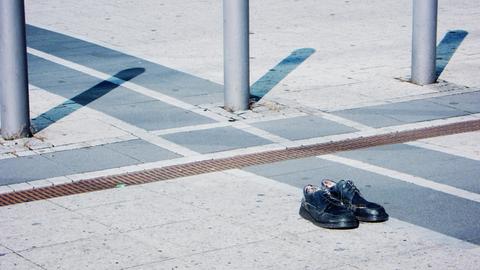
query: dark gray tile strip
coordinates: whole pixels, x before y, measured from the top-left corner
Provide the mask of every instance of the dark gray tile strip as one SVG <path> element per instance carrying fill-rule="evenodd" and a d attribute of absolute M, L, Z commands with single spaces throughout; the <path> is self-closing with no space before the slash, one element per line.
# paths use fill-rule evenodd
<path fill-rule="evenodd" d="M 247 167 L 246 170 L 269 178 L 301 188 L 308 184 L 315 184 L 319 185 L 322 179 L 328 178 L 336 180 L 343 179 L 353 180 L 366 198 L 384 205 L 390 215 L 395 218 L 466 241 L 480 245 L 480 237 L 478 233 L 480 226 L 477 219 L 480 215 L 480 208 L 478 203 L 426 188 L 344 165 L 324 160 L 308 158 L 294 161 L 286 161 L 270 164 Z M 300 171 L 297 166 L 303 162 L 305 167 Z M 369 226 L 366 222 L 359 226 Z"/>
<path fill-rule="evenodd" d="M 432 98 L 402 102 L 351 109 L 336 111 L 333 114 L 361 123 L 365 125 L 378 128 L 402 124 L 461 116 L 480 112 L 480 91 Z"/>
<path fill-rule="evenodd" d="M 290 140 L 298 140 L 346 133 L 355 132 L 357 130 L 317 116 L 302 116 L 291 118 L 257 123 L 251 124 L 254 126 Z"/>
<path fill-rule="evenodd" d="M 161 136 L 168 140 L 193 150 L 200 153 L 208 153 L 224 151 L 261 145 L 269 144 L 273 143 L 265 139 L 240 130 L 232 127 L 221 127 L 212 129 L 184 132 L 165 135 Z"/>
<path fill-rule="evenodd" d="M 79 149 L 62 151 L 31 156 L 0 160 L 0 185 L 6 185 L 26 182 L 36 180 L 88 172 L 139 164 L 145 162 L 152 162 L 179 157 L 178 155 L 157 146 L 141 140 L 132 140 L 121 142 Z"/>
<path fill-rule="evenodd" d="M 112 75 L 121 70 L 133 68 L 141 68 L 145 69 L 145 73 L 131 80 L 132 82 L 192 104 L 216 103 L 223 101 L 223 86 L 219 84 L 176 70 L 129 55 L 89 42 L 31 25 L 27 25 L 27 43 L 29 47 L 36 49 L 84 66 Z"/>
<path fill-rule="evenodd" d="M 403 144 L 397 144 L 395 145 L 387 145 L 358 150 L 339 153 L 337 155 L 348 158 L 365 162 L 371 164 L 401 172 L 421 177 L 440 183 L 477 193 L 480 193 L 480 181 L 477 180 L 480 175 L 480 162 L 478 161 L 465 158 L 422 148 Z"/>
<path fill-rule="evenodd" d="M 190 111 L 184 110 L 157 100 L 132 91 L 123 87 L 104 82 L 96 78 L 29 54 L 29 73 L 34 73 L 40 71 L 48 73 L 48 70 L 52 70 L 56 73 L 42 76 L 31 76 L 30 83 L 45 90 L 64 97 L 76 104 L 84 105 L 146 130 L 156 130 L 211 123 L 215 121 Z M 33 126 L 42 126 L 36 122 L 46 119 L 55 122 L 65 116 L 65 106 L 57 106 L 40 117 L 40 119 L 33 119 Z M 74 113 L 71 109 L 68 113 Z"/>

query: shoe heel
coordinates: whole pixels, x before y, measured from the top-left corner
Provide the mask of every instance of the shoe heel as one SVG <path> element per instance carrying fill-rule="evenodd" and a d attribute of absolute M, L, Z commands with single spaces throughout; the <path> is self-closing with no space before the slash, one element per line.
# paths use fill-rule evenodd
<path fill-rule="evenodd" d="M 310 214 L 304 207 L 305 206 L 301 205 L 299 211 L 299 215 L 303 218 L 312 222 L 314 222 L 314 220 Z"/>

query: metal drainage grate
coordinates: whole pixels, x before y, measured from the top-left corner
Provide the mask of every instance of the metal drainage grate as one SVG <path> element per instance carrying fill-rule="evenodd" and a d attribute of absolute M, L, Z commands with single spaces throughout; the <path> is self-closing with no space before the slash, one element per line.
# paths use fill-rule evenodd
<path fill-rule="evenodd" d="M 249 154 L 226 158 L 201 161 L 130 173 L 118 175 L 102 177 L 54 186 L 9 193 L 0 195 L 0 206 L 3 206 L 76 194 L 113 188 L 120 184 L 135 185 L 213 172 L 239 168 L 255 165 L 266 164 L 286 160 L 329 154 L 333 153 L 390 144 L 402 143 L 427 138 L 480 130 L 480 120 L 473 120 L 464 122 L 392 133 L 344 140 L 313 145 L 297 147 L 281 150 L 274 150 L 261 153 Z"/>

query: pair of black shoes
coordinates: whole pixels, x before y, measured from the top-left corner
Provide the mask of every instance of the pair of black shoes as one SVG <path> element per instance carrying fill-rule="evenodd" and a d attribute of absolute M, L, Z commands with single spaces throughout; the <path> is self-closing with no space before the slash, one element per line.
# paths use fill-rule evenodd
<path fill-rule="evenodd" d="M 346 229 L 357 228 L 359 225 L 359 221 L 370 222 L 382 222 L 388 220 L 388 215 L 385 210 L 381 205 L 367 201 L 360 193 L 357 187 L 349 180 L 342 180 L 337 183 L 330 180 L 323 180 L 321 187 L 310 185 L 305 186 L 303 191 L 304 193 L 300 209 L 300 215 L 304 218 L 322 227 L 332 229 Z"/>

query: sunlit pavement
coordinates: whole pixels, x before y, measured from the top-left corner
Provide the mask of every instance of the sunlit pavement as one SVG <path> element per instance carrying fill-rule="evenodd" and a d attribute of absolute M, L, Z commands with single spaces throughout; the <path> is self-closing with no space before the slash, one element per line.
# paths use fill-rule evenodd
<path fill-rule="evenodd" d="M 411 1 L 321 1 L 250 1 L 251 92 L 262 97 L 249 111 L 230 113 L 223 110 L 222 2 L 169 1 L 115 1 L 26 1 L 31 119 L 36 132 L 33 138 L 0 142 L 0 194 L 69 183 L 97 177 L 129 173 L 208 159 L 215 159 L 321 143 L 476 120 L 480 120 L 480 32 L 477 19 L 480 9 L 475 1 L 439 1 L 438 53 L 443 58 L 438 61 L 439 83 L 427 86 L 409 84 L 411 39 Z M 0 269 L 406 269 L 475 269 L 479 262 L 480 132 L 468 132 L 413 141 L 252 166 L 140 185 L 130 186 L 0 207 Z M 366 198 L 384 205 L 391 217 L 386 223 L 361 223 L 359 229 L 340 231 L 320 228 L 299 217 L 298 210 L 304 184 L 318 184 L 325 178 L 354 180 Z"/>

